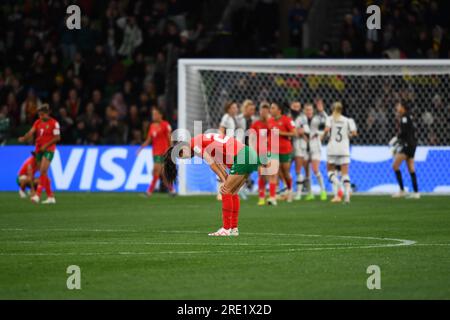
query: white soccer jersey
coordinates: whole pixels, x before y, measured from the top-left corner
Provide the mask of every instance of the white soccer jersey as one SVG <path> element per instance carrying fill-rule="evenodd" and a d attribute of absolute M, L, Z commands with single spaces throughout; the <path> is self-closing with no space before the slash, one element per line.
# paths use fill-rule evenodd
<path fill-rule="evenodd" d="M 330 128 L 330 137 L 327 148 L 327 152 L 328 156 L 350 156 L 350 136 L 351 132 L 356 131 L 356 128 L 353 121 L 345 116 L 341 116 L 336 120 L 331 116 L 327 118 L 326 128 Z"/>
<path fill-rule="evenodd" d="M 225 135 L 230 136 L 234 136 L 235 134 L 236 127 L 236 123 L 235 119 L 228 114 L 224 114 L 222 118 L 220 123 L 220 127 L 224 127 L 226 129 L 225 131 Z"/>
<path fill-rule="evenodd" d="M 324 130 L 326 126 L 326 122 L 328 117 L 326 113 L 322 112 L 323 113 L 315 114 L 311 120 L 308 124 L 309 136 L 309 140 L 310 148 L 311 152 L 320 152 L 321 144 L 320 136 L 322 135 Z"/>
<path fill-rule="evenodd" d="M 307 126 L 307 117 L 302 113 L 295 119 L 294 124 L 297 129 L 303 128 L 305 131 L 309 130 Z M 307 145 L 306 146 L 306 142 L 303 137 L 297 137 L 295 138 L 294 139 L 294 147 L 297 149 L 306 149 Z"/>

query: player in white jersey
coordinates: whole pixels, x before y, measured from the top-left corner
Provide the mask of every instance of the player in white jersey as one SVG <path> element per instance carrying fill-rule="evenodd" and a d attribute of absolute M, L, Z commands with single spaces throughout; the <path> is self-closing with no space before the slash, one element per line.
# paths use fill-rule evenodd
<path fill-rule="evenodd" d="M 296 176 L 297 192 L 294 200 L 300 200 L 302 195 L 302 190 L 305 183 L 305 176 L 307 176 L 306 172 L 304 176 L 301 172 L 302 168 L 306 170 L 305 161 L 305 157 L 306 143 L 304 135 L 305 135 L 305 126 L 307 122 L 306 116 L 301 111 L 301 106 L 299 112 L 299 114 L 294 121 L 298 136 L 293 139 L 294 156 Z"/>
<path fill-rule="evenodd" d="M 322 99 L 316 100 L 317 111 L 314 115 L 314 110 L 312 105 L 306 105 L 304 111 L 307 122 L 305 128 L 306 141 L 305 160 L 306 171 L 307 175 L 306 178 L 308 194 L 305 200 L 314 200 L 314 194 L 312 193 L 311 182 L 311 176 L 309 168 L 310 165 L 320 187 L 320 199 L 324 202 L 327 198 L 323 178 L 319 169 L 321 157 L 321 149 L 322 143 L 321 138 L 324 132 L 328 116 L 324 111 Z"/>
<path fill-rule="evenodd" d="M 350 201 L 350 191 L 351 187 L 349 174 L 350 152 L 350 138 L 356 135 L 356 127 L 354 121 L 342 115 L 343 107 L 340 102 L 335 102 L 333 105 L 333 112 L 332 116 L 328 117 L 324 134 L 330 136 L 327 148 L 327 168 L 329 181 L 333 184 L 333 189 L 334 197 L 331 202 L 339 202 L 342 200 L 338 193 L 340 182 L 336 171 L 336 167 L 339 166 L 341 171 L 343 186 L 344 184 L 344 195 L 346 204 Z"/>

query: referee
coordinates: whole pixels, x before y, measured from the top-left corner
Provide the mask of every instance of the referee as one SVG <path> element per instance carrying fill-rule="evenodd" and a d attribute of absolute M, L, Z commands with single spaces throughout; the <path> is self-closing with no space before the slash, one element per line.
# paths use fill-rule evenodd
<path fill-rule="evenodd" d="M 403 161 L 406 161 L 407 166 L 410 174 L 414 193 L 410 194 L 407 198 L 419 199 L 420 195 L 418 191 L 418 185 L 415 170 L 414 158 L 417 142 L 414 125 L 407 105 L 401 101 L 396 104 L 396 110 L 399 121 L 399 132 L 397 136 L 399 147 L 394 159 L 393 167 L 400 190 L 401 191 L 393 195 L 394 198 L 399 198 L 405 196 L 403 181 L 400 166 Z"/>

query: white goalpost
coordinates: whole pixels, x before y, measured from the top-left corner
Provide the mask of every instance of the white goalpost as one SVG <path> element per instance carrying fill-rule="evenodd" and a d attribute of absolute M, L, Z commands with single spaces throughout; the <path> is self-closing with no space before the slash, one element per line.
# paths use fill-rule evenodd
<path fill-rule="evenodd" d="M 449 131 L 450 113 L 450 60 L 275 60 L 221 59 L 180 59 L 178 63 L 178 128 L 185 129 L 194 135 L 194 121 L 201 121 L 204 130 L 218 127 L 225 102 L 232 100 L 240 103 L 247 99 L 253 100 L 257 105 L 262 101 L 275 101 L 286 103 L 299 100 L 302 104 L 312 102 L 319 97 L 324 100 L 328 113 L 332 102 L 339 100 L 343 102 L 347 115 L 354 119 L 360 135 L 353 141 L 351 173 L 357 192 L 372 193 L 390 193 L 396 188 L 395 179 L 390 169 L 391 154 L 387 144 L 396 131 L 394 108 L 395 102 L 401 99 L 409 103 L 415 121 L 419 146 L 416 154 L 419 182 L 422 191 L 437 193 L 450 193 L 450 135 Z M 187 165 L 179 164 L 179 194 L 186 195 L 213 191 L 215 181 L 205 170 L 194 170 Z M 406 177 L 405 184 L 409 185 Z"/>

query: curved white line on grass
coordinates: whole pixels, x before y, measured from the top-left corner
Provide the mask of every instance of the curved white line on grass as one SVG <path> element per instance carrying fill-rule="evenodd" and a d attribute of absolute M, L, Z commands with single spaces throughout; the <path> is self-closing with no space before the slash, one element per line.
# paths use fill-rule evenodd
<path fill-rule="evenodd" d="M 146 255 L 169 254 L 221 254 L 225 253 L 232 254 L 263 253 L 289 253 L 303 251 L 338 250 L 382 248 L 390 247 L 409 246 L 416 244 L 416 241 L 403 239 L 357 236 L 331 235 L 295 234 L 273 233 L 245 233 L 245 235 L 293 237 L 320 237 L 352 239 L 386 241 L 395 242 L 397 243 L 377 243 L 364 245 L 354 244 L 314 244 L 319 246 L 315 248 L 294 248 L 270 250 L 271 249 L 253 250 L 225 251 L 209 250 L 183 251 L 138 252 L 125 251 L 113 252 L 84 252 L 46 253 L 42 252 L 30 253 L 14 253 L 0 252 L 0 256 L 52 256 L 75 255 L 85 256 L 104 255 Z M 128 230 L 95 229 L 34 229 L 35 231 L 39 230 L 44 231 L 65 231 L 88 232 L 151 232 L 149 231 Z M 160 245 L 205 245 L 254 246 L 258 244 L 231 244 L 179 243 L 147 242 L 147 244 Z M 155 233 L 202 234 L 206 234 L 200 231 L 150 231 Z M 307 244 L 278 244 L 278 246 L 303 246 Z M 99 241 L 98 243 L 112 244 L 109 242 L 103 242 Z M 277 246 L 277 244 L 267 244 L 267 246 Z M 24 228 L 19 230 L 26 231 Z M 122 244 L 131 244 L 125 242 Z M 140 244 L 145 244 L 145 241 Z"/>

